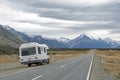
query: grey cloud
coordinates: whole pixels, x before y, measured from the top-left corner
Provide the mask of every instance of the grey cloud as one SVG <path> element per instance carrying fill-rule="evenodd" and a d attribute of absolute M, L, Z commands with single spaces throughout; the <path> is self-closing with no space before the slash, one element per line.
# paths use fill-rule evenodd
<path fill-rule="evenodd" d="M 120 33 L 120 15 L 120 1 L 116 0 L 117 2 L 114 1 L 111 3 L 106 4 L 97 6 L 90 6 L 84 5 L 86 6 L 80 5 L 69 5 L 65 4 L 57 3 L 57 1 L 53 3 L 47 0 L 9 0 L 5 0 L 2 2 L 11 7 L 25 12 L 35 13 L 39 15 L 41 17 L 53 18 L 58 19 L 66 20 L 81 21 L 113 21 L 109 24 L 105 24 L 99 25 L 94 24 L 88 25 L 80 25 L 68 27 L 62 26 L 61 27 L 65 28 L 69 30 L 76 31 L 82 31 L 97 30 L 101 30 L 105 29 L 106 30 L 110 30 L 110 33 Z M 36 24 L 46 26 L 60 27 L 60 25 L 62 24 L 57 23 L 53 23 L 51 20 L 51 23 L 40 23 L 31 21 L 18 21 L 16 22 L 27 23 Z"/>
<path fill-rule="evenodd" d="M 72 6 L 72 5 L 70 6 L 66 4 L 67 5 L 58 4 L 56 0 L 56 4 L 54 3 L 47 2 L 47 0 L 43 1 L 45 0 L 20 0 L 19 1 L 17 0 L 12 0 L 7 4 L 11 4 L 9 5 L 12 6 L 15 8 L 20 9 L 24 11 L 29 12 L 40 14 L 40 16 L 54 18 L 60 19 L 73 20 L 86 20 L 84 21 L 89 20 L 104 20 L 113 19 L 114 15 L 115 14 L 119 14 L 120 8 L 119 9 L 120 5 L 119 5 L 120 3 L 109 4 L 100 6 L 75 6 L 77 5 Z M 54 11 L 50 9 L 58 9 L 58 10 L 54 10 Z M 48 10 L 43 10 L 40 8 L 46 9 Z M 60 12 L 59 10 L 60 8 L 61 10 Z M 14 5 L 15 4 L 17 5 Z M 104 13 L 101 13 L 102 12 Z M 77 13 L 79 14 L 76 14 Z"/>
<path fill-rule="evenodd" d="M 104 24 L 87 24 L 81 25 L 77 24 L 74 26 L 69 26 L 67 27 L 67 25 L 68 24 L 66 24 L 61 25 L 61 23 L 57 23 L 53 22 L 52 23 L 48 22 L 49 23 L 44 23 L 29 21 L 17 21 L 23 23 L 28 23 L 40 25 L 46 27 L 48 27 L 55 28 L 53 27 L 58 28 L 63 28 L 67 30 L 71 30 L 76 32 L 77 31 L 88 31 L 93 30 L 91 31 L 96 30 L 109 30 L 111 34 L 112 33 L 120 33 L 119 29 L 120 31 L 120 24 L 117 22 L 111 22 L 107 24 L 102 23 Z M 66 25 L 65 27 L 64 25 L 65 25 Z"/>
<path fill-rule="evenodd" d="M 102 30 L 106 30 L 110 31 L 110 35 L 111 34 L 115 33 L 113 34 L 117 33 L 115 34 L 120 34 L 120 24 L 115 22 L 112 22 L 108 24 L 98 24 L 100 25 L 96 24 L 83 25 L 73 26 L 69 27 L 68 29 L 75 31 L 91 31 Z"/>
<path fill-rule="evenodd" d="M 52 22 L 53 23 L 47 22 L 44 23 L 32 21 L 19 20 L 18 21 L 14 20 L 14 22 L 27 23 L 34 24 L 41 25 L 45 27 L 46 26 L 50 26 L 54 27 L 52 26 L 57 27 L 57 26 L 62 24 L 58 23 Z"/>
<path fill-rule="evenodd" d="M 120 34 L 120 30 L 114 30 L 109 32 L 112 34 Z"/>

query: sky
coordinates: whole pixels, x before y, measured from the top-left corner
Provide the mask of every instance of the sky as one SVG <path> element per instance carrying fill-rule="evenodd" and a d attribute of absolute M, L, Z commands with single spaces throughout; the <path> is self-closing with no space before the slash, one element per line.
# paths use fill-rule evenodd
<path fill-rule="evenodd" d="M 99 37 L 104 38 L 108 37 L 114 40 L 119 40 L 120 42 L 120 1 L 118 0 L 0 0 L 0 24 L 4 25 L 8 25 L 18 31 L 24 32 L 30 35 L 41 35 L 46 37 L 55 38 L 64 37 L 69 38 L 71 39 L 76 37 L 83 33 L 86 34 L 90 35 L 94 37 Z"/>

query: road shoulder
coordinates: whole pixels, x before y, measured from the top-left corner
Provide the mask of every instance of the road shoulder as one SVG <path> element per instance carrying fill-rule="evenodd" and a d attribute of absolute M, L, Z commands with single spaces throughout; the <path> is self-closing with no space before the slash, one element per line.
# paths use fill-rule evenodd
<path fill-rule="evenodd" d="M 101 63 L 101 59 L 97 56 L 94 56 L 93 65 L 92 69 L 91 74 L 90 80 L 114 80 L 112 76 L 105 71 Z"/>

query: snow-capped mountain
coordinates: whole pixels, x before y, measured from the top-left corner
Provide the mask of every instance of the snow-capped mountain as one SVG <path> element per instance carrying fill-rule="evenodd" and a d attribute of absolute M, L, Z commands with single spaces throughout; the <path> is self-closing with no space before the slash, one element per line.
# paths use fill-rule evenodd
<path fill-rule="evenodd" d="M 3 26 L 3 25 L 0 25 L 0 47 L 2 47 L 1 49 L 5 47 L 5 48 L 15 48 L 18 47 L 21 43 L 24 43 L 24 41 L 20 38 L 18 36 L 15 36 L 14 34 L 11 34 L 8 30 L 10 30 L 10 28 L 7 28 L 5 29 Z M 5 49 L 5 50 L 7 50 Z M 7 29 L 7 30 L 6 30 Z"/>
<path fill-rule="evenodd" d="M 105 43 L 107 43 L 113 47 L 113 48 L 117 48 L 115 47 L 118 46 L 120 46 L 119 43 L 120 45 L 120 42 L 119 41 L 115 41 L 109 38 L 106 38 L 103 40 L 107 42 Z"/>
<path fill-rule="evenodd" d="M 77 40 L 88 40 L 93 39 L 85 34 L 81 34 L 81 35 L 74 39 Z"/>
<path fill-rule="evenodd" d="M 70 41 L 70 39 L 62 37 L 58 38 L 55 39 L 60 42 L 66 43 Z"/>
<path fill-rule="evenodd" d="M 29 42 L 37 42 L 42 44 L 46 44 L 51 48 L 115 48 L 119 46 L 120 46 L 120 42 L 119 41 L 115 41 L 109 38 L 102 39 L 100 38 L 96 39 L 92 37 L 85 34 L 81 34 L 81 35 L 71 40 L 67 38 L 62 37 L 60 38 L 55 39 L 51 38 L 43 37 L 40 35 L 34 35 L 30 36 L 24 33 L 17 31 L 14 29 L 8 26 L 4 26 L 5 29 L 11 33 L 23 39 L 24 41 Z"/>
<path fill-rule="evenodd" d="M 24 33 L 17 31 L 14 29 L 8 26 L 5 26 L 3 27 L 11 33 L 15 35 L 20 37 L 27 42 L 37 42 L 42 44 L 46 44 L 51 48 L 67 48 L 67 45 L 63 44 L 65 43 L 60 42 L 55 39 L 44 37 L 43 37 L 40 35 L 34 35 L 30 36 Z"/>
<path fill-rule="evenodd" d="M 14 28 L 12 28 L 7 25 L 2 25 L 4 29 L 5 28 L 7 30 L 12 30 Z"/>
<path fill-rule="evenodd" d="M 83 34 L 78 37 L 68 42 L 70 43 L 66 44 L 71 48 L 114 48 L 119 45 L 120 45 L 120 44 L 116 43 L 116 41 L 109 39 L 104 39 L 106 40 L 99 38 L 100 39 L 95 39 L 92 37 L 88 37 L 87 35 Z"/>

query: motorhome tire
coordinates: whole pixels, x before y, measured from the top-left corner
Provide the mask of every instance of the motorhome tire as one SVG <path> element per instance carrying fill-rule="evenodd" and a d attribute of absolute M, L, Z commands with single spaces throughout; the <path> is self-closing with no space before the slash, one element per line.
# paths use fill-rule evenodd
<path fill-rule="evenodd" d="M 50 62 L 48 58 L 47 60 L 47 64 L 51 63 Z"/>
<path fill-rule="evenodd" d="M 40 62 L 40 65 L 43 65 L 43 62 Z"/>
<path fill-rule="evenodd" d="M 41 63 L 37 63 L 37 66 L 40 66 Z"/>
<path fill-rule="evenodd" d="M 31 67 L 31 64 L 29 62 L 28 67 Z"/>

